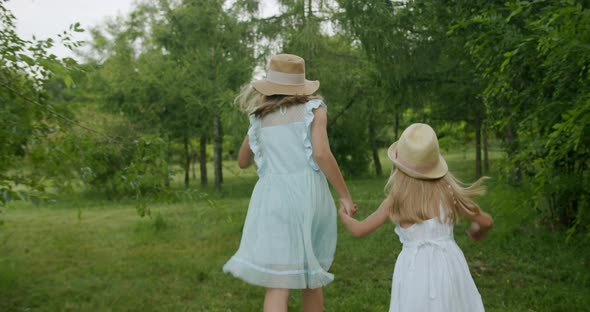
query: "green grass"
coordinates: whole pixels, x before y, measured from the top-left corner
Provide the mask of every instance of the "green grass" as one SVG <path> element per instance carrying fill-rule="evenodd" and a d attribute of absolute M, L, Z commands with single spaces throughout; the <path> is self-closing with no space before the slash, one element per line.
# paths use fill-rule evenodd
<path fill-rule="evenodd" d="M 139 218 L 132 203 L 124 201 L 112 202 L 86 196 L 37 207 L 21 203 L 12 203 L 2 214 L 3 224 L 0 228 L 0 311 L 261 311 L 264 289 L 246 284 L 222 272 L 221 267 L 237 249 L 251 189 L 257 180 L 253 170 L 232 174 L 227 169 L 224 192 L 217 193 L 209 189 L 200 191 L 211 201 L 201 199 L 151 205 L 152 218 Z M 525 190 L 513 189 L 492 178 L 489 193 L 478 202 L 495 217 L 496 226 L 486 241 L 478 242 L 469 241 L 463 233 L 467 224 L 457 225 L 455 235 L 468 260 L 472 274 L 483 298 L 487 311 L 586 311 L 590 305 L 590 271 L 588 267 L 590 252 L 587 243 L 574 239 L 565 244 L 564 232 L 550 230 L 540 222 L 526 200 L 528 194 Z M 396 257 L 401 248 L 391 224 L 384 226 L 366 238 L 354 239 L 339 225 L 336 257 L 331 271 L 337 279 L 325 288 L 326 311 L 386 311 L 389 304 L 391 277 Z M 386 177 L 348 180 L 353 197 L 362 208 L 357 217 L 362 218 L 372 212 L 382 199 Z M 450 167 L 464 180 L 472 180 L 473 163 L 469 154 L 457 154 L 447 156 Z M 291 310 L 301 310 L 300 291 L 292 291 Z M 226 168 L 235 168 L 235 164 L 227 163 Z"/>

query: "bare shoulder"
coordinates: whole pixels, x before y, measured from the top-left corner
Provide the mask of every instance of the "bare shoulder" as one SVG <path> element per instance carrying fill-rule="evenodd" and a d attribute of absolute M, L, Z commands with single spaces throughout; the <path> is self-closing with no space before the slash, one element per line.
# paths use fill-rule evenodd
<path fill-rule="evenodd" d="M 319 125 L 327 125 L 327 114 L 326 110 L 322 108 L 322 106 L 319 107 L 313 110 L 314 117 L 313 122 L 314 124 Z"/>
<path fill-rule="evenodd" d="M 321 105 L 316 108 L 313 109 L 313 111 L 315 118 L 316 118 L 321 115 L 322 116 L 327 116 L 327 112 L 323 105 Z"/>

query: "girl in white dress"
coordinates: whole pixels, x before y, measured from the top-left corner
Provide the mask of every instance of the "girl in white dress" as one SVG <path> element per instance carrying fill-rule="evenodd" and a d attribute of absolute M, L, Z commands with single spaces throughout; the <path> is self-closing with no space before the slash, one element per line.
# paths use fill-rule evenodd
<path fill-rule="evenodd" d="M 224 271 L 251 284 L 267 288 L 264 303 L 264 311 L 281 312 L 287 311 L 290 289 L 302 289 L 303 310 L 311 312 L 323 310 L 323 295 L 322 288 L 333 280 L 333 274 L 329 273 L 336 245 L 336 207 L 327 182 L 332 185 L 339 197 L 339 205 L 352 216 L 356 211 L 337 163 L 330 149 L 327 134 L 327 107 L 320 98 L 312 95 L 319 89 L 319 81 L 305 80 L 305 63 L 301 57 L 288 54 L 279 54 L 271 58 L 265 79 L 253 82 L 249 88 L 244 89 L 239 99 L 241 106 L 249 113 L 250 125 L 238 155 L 238 164 L 243 169 L 256 162 L 259 179 L 252 193 L 239 247 L 237 251 L 223 267 Z"/>
<path fill-rule="evenodd" d="M 482 240 L 493 224 L 493 219 L 471 200 L 472 196 L 481 195 L 485 192 L 482 178 L 470 185 L 464 185 L 452 176 L 444 159 L 440 154 L 437 138 L 433 129 L 425 124 L 413 124 L 404 130 L 399 140 L 391 145 L 388 151 L 388 156 L 393 162 L 396 168 L 392 173 L 386 187 L 387 196 L 375 212 L 362 221 L 357 221 L 341 209 L 339 214 L 342 221 L 350 232 L 358 238 L 371 233 L 389 218 L 396 224 L 395 231 L 404 245 L 394 267 L 391 295 L 390 311 L 431 311 L 464 312 L 484 311 L 481 297 L 471 276 L 465 257 L 453 239 L 453 227 L 459 220 L 462 215 L 473 222 L 467 233 L 474 240 Z"/>

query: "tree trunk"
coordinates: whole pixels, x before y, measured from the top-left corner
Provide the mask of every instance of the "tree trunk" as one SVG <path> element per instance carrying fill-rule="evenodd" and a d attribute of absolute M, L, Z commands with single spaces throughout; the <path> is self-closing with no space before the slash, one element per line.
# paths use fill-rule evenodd
<path fill-rule="evenodd" d="M 484 163 L 483 162 L 484 171 L 483 169 L 484 174 L 489 174 L 489 161 L 488 140 L 488 124 L 487 119 L 486 119 L 483 124 L 483 157 Z"/>
<path fill-rule="evenodd" d="M 370 143 L 375 167 L 375 171 L 377 176 L 381 176 L 382 174 L 382 168 L 379 157 L 378 153 L 378 149 L 376 141 L 375 127 L 373 122 L 369 120 L 369 139 Z"/>
<path fill-rule="evenodd" d="M 206 150 L 207 146 L 207 139 L 206 135 L 202 134 L 200 138 L 200 151 L 199 155 L 200 161 L 200 177 L 201 185 L 202 187 L 206 187 L 208 183 L 207 170 L 207 154 Z"/>
<path fill-rule="evenodd" d="M 221 190 L 221 185 L 223 181 L 222 172 L 222 133 L 220 117 L 220 108 L 216 107 L 214 110 L 213 123 L 213 149 L 214 171 L 214 185 L 217 190 Z M 217 64 L 216 53 L 216 33 L 215 31 L 210 34 L 210 47 L 211 53 L 210 66 L 210 70 L 209 74 L 211 82 L 215 83 L 217 81 L 216 76 L 216 68 Z"/>
<path fill-rule="evenodd" d="M 192 179 L 195 180 L 196 180 L 196 165 L 198 157 L 198 154 L 192 147 L 191 145 L 192 155 Z"/>
<path fill-rule="evenodd" d="M 305 14 L 306 14 L 305 10 L 306 6 L 305 4 L 305 0 L 301 0 L 301 29 L 305 28 L 306 22 L 306 18 Z"/>
<path fill-rule="evenodd" d="M 187 135 L 185 135 L 183 139 L 184 141 L 185 162 L 185 176 L 184 178 L 185 188 L 188 188 L 190 183 L 190 172 L 191 156 L 189 146 L 189 139 Z"/>
<path fill-rule="evenodd" d="M 221 189 L 221 185 L 223 181 L 222 172 L 222 142 L 223 144 L 222 135 L 222 127 L 219 114 L 218 112 L 214 117 L 213 125 L 214 129 L 214 167 L 215 181 L 214 185 L 218 190 Z"/>
<path fill-rule="evenodd" d="M 168 139 L 167 149 L 166 154 L 166 164 L 168 169 L 167 170 L 167 177 L 165 181 L 165 185 L 166 187 L 170 187 L 170 183 L 172 178 L 172 172 L 170 164 L 172 163 L 172 144 L 170 139 Z"/>
<path fill-rule="evenodd" d="M 481 131 L 482 125 L 480 116 L 476 116 L 475 123 L 475 151 L 476 179 L 481 177 L 482 175 L 482 169 L 481 140 Z"/>

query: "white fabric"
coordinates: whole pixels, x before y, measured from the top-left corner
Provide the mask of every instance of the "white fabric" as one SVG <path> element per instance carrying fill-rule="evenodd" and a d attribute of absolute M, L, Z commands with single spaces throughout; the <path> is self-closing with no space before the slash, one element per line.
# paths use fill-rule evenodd
<path fill-rule="evenodd" d="M 484 311 L 482 300 L 470 273 L 465 257 L 453 238 L 453 225 L 440 222 L 438 218 L 433 218 L 405 229 L 396 224 L 395 231 L 403 244 L 403 248 L 397 259 L 394 270 L 391 295 L 390 312 L 465 312 Z M 441 208 L 441 220 L 445 220 Z"/>

